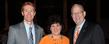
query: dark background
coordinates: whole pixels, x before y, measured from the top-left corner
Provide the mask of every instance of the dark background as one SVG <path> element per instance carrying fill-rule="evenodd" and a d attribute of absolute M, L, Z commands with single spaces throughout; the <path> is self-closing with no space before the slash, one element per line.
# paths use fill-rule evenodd
<path fill-rule="evenodd" d="M 75 25 L 71 17 L 71 13 L 70 11 L 72 3 L 77 2 L 75 1 L 80 1 L 84 3 L 85 5 L 85 9 L 87 14 L 86 18 L 88 21 L 100 24 L 104 32 L 106 44 L 109 44 L 109 37 L 108 33 L 109 35 L 109 29 L 108 31 L 109 27 L 108 28 L 109 24 L 108 22 L 109 22 L 108 12 L 109 8 L 108 9 L 109 4 L 108 6 L 108 1 L 106 0 L 0 0 L 0 44 L 6 44 L 7 39 L 7 35 L 9 28 L 10 25 L 13 25 L 19 23 L 23 21 L 23 18 L 21 14 L 21 11 L 20 11 L 22 3 L 26 2 L 24 1 L 29 1 L 34 3 L 37 7 L 37 12 L 35 13 L 37 13 L 34 20 L 35 22 L 36 23 L 42 27 L 44 28 L 46 34 L 48 34 L 47 23 L 47 21 L 46 23 L 48 17 L 51 15 L 60 15 L 64 23 L 64 25 L 65 29 L 61 30 L 65 33 L 61 33 L 64 34 Z"/>

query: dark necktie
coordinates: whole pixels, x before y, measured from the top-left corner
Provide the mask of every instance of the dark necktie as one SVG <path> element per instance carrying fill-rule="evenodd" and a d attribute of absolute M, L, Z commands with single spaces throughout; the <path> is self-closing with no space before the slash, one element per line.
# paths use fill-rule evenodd
<path fill-rule="evenodd" d="M 29 37 L 29 43 L 32 44 L 33 44 L 33 36 L 32 31 L 32 27 L 29 27 L 30 32 Z"/>

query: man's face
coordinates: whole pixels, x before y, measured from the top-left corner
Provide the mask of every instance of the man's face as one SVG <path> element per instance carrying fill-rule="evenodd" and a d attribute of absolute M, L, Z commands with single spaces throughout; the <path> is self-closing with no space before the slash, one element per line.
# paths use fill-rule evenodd
<path fill-rule="evenodd" d="M 36 13 L 34 7 L 30 5 L 25 5 L 23 8 L 22 15 L 24 16 L 24 20 L 26 20 L 28 22 L 34 21 L 33 20 Z"/>
<path fill-rule="evenodd" d="M 73 19 L 73 21 L 77 24 L 75 25 L 80 25 L 83 21 L 85 18 L 85 14 L 86 14 L 82 7 L 79 5 L 74 5 L 71 9 L 71 15 Z"/>

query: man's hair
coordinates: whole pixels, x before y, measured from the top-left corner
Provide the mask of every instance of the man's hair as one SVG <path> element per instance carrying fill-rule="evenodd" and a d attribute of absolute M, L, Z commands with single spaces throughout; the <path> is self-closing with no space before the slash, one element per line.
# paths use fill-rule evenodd
<path fill-rule="evenodd" d="M 76 5 L 78 5 L 85 11 L 86 11 L 85 2 L 81 1 L 77 1 L 73 3 L 72 2 L 72 7 Z"/>
<path fill-rule="evenodd" d="M 22 5 L 21 10 L 22 12 L 24 8 L 24 6 L 29 5 L 33 7 L 35 11 L 36 7 L 35 6 L 32 2 L 26 2 Z"/>

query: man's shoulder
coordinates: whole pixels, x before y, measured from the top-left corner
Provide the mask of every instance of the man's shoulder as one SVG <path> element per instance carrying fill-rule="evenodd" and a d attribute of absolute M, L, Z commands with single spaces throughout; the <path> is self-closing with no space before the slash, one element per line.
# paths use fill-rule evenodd
<path fill-rule="evenodd" d="M 35 28 L 40 29 L 44 29 L 42 27 L 36 24 L 35 23 Z"/>
<path fill-rule="evenodd" d="M 35 23 L 35 27 L 37 31 L 42 32 L 43 32 L 43 28 L 40 26 L 36 24 Z"/>
<path fill-rule="evenodd" d="M 91 22 L 87 22 L 88 26 L 96 27 L 97 26 L 101 26 L 97 23 Z"/>
<path fill-rule="evenodd" d="M 9 28 L 20 28 L 20 25 L 23 25 L 23 22 L 22 22 L 9 26 Z"/>
<path fill-rule="evenodd" d="M 94 31 L 98 31 L 103 29 L 101 27 L 98 23 L 88 22 L 88 30 L 89 28 L 91 32 L 92 31 L 93 32 Z"/>

